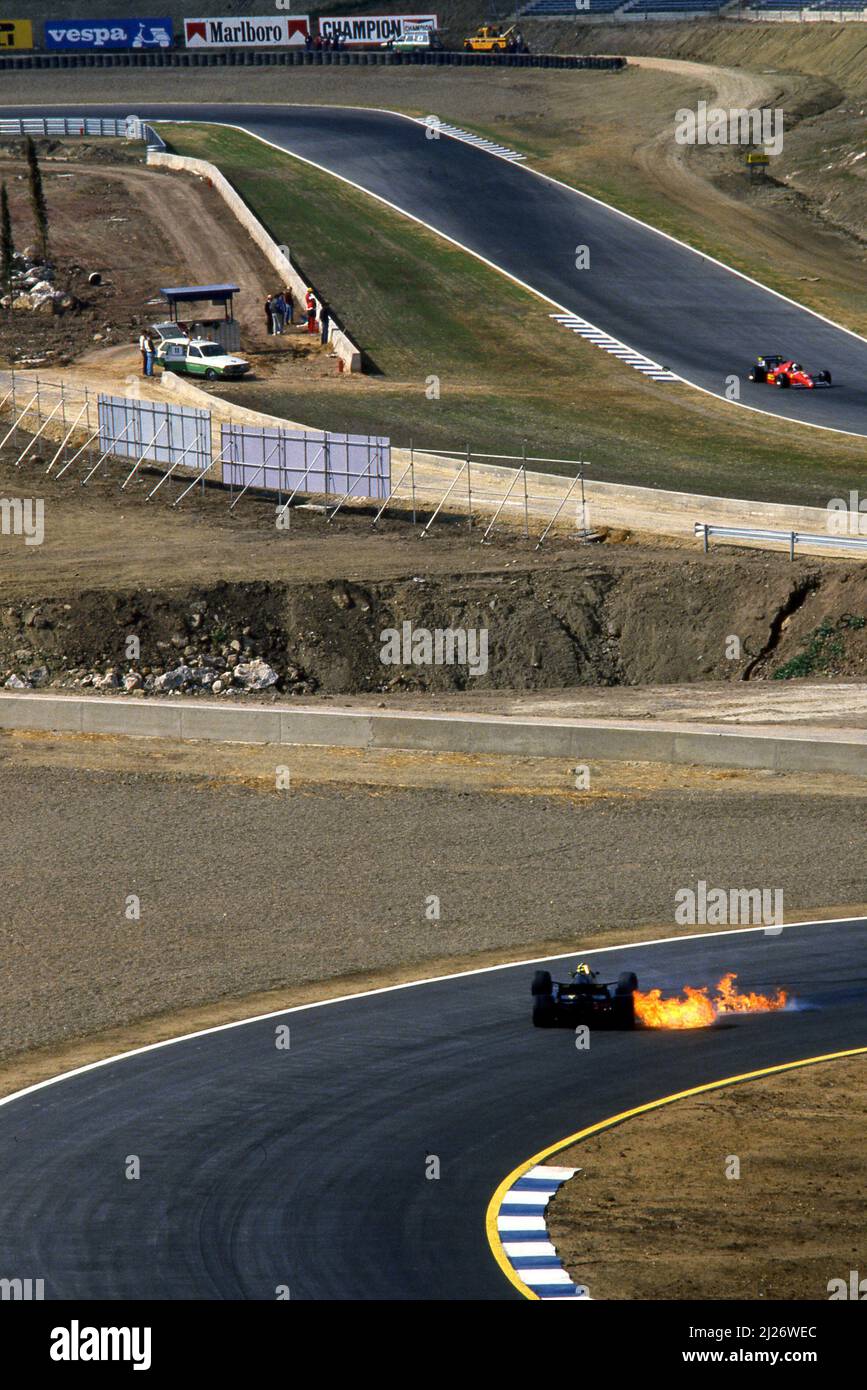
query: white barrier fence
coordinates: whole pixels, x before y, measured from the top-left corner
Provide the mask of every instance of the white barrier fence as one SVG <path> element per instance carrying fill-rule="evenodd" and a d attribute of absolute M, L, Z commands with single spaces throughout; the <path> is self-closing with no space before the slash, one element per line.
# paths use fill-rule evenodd
<path fill-rule="evenodd" d="M 310 431 L 271 429 L 221 422 L 218 437 L 210 410 L 140 397 L 111 396 L 88 389 L 15 372 L 0 372 L 0 450 L 11 446 L 17 453 L 15 468 L 50 454 L 45 473 L 59 479 L 69 472 L 85 486 L 110 460 L 133 461 L 120 486 L 124 489 L 144 468 L 162 474 L 147 496 L 152 497 L 176 472 L 185 486 L 172 505 L 177 506 L 205 476 L 231 490 L 230 511 L 247 491 L 274 493 L 280 505 L 286 497 L 321 495 L 338 501 L 331 514 L 349 500 L 378 502 L 390 494 L 390 440 L 383 438 Z"/>
<path fill-rule="evenodd" d="M 30 373 L 0 372 L 0 449 L 15 449 L 15 467 L 39 462 L 54 480 L 67 475 L 85 485 L 98 473 L 109 478 L 110 461 L 132 464 L 119 475 L 121 490 L 146 471 L 160 474 L 147 493 L 148 501 L 174 478 L 180 487 L 171 504 L 175 508 L 199 486 L 211 481 L 229 492 L 231 512 L 245 496 L 272 495 L 284 520 L 296 499 L 322 496 L 329 521 L 347 504 L 365 507 L 375 529 L 388 511 L 417 527 L 419 539 L 428 536 L 435 524 L 461 525 L 486 544 L 497 530 L 511 530 L 540 547 L 554 528 L 579 540 L 591 537 L 584 499 L 582 465 L 573 460 L 520 458 L 520 467 L 503 466 L 510 456 L 467 453 L 461 458 L 443 450 L 401 451 L 396 480 L 392 478 L 392 448 L 388 438 L 216 420 L 210 411 L 136 397 L 111 397 L 87 388 L 49 380 Z M 532 473 L 526 465 L 540 463 L 568 465 L 571 477 Z"/>
<path fill-rule="evenodd" d="M 222 478 L 234 489 L 263 488 L 291 498 L 300 493 L 348 498 L 385 499 L 391 491 L 391 444 L 387 438 L 258 426 L 228 424 L 221 427 Z"/>
<path fill-rule="evenodd" d="M 138 117 L 132 116 L 123 119 L 80 117 L 44 117 L 0 118 L 0 135 L 10 135 L 22 137 L 28 135 L 48 137 L 73 136 L 118 137 L 133 140 L 144 140 L 144 126 Z"/>
<path fill-rule="evenodd" d="M 212 467 L 211 440 L 211 419 L 208 411 L 175 404 L 100 395 L 98 400 L 99 444 L 101 449 L 117 458 L 130 458 L 137 460 L 128 480 L 144 465 L 161 467 L 169 475 L 181 466 L 204 473 Z"/>

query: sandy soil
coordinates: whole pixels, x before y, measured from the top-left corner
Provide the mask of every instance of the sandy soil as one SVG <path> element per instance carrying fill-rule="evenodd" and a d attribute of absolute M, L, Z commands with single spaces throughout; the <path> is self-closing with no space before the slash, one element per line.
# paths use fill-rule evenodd
<path fill-rule="evenodd" d="M 550 1235 L 571 1274 L 598 1299 L 629 1300 L 684 1299 L 827 1300 L 829 1279 L 848 1279 L 863 1253 L 864 1128 L 867 1121 L 867 1059 L 864 1055 L 801 1069 L 685 1100 L 639 1117 L 561 1152 L 555 1160 L 582 1170 L 555 1195 L 549 1208 Z M 740 1158 L 740 1179 L 724 1176 L 729 1155 Z"/>

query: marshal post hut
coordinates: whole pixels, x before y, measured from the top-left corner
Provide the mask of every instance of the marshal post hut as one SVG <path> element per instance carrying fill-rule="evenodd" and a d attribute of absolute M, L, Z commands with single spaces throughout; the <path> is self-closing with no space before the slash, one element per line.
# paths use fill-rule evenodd
<path fill-rule="evenodd" d="M 240 287 L 232 283 L 161 288 L 160 292 L 168 304 L 169 324 L 154 325 L 162 337 L 177 336 L 179 331 L 191 337 L 203 338 L 219 344 L 227 354 L 237 352 L 240 347 L 240 328 L 233 314 L 233 296 L 240 292 Z"/>

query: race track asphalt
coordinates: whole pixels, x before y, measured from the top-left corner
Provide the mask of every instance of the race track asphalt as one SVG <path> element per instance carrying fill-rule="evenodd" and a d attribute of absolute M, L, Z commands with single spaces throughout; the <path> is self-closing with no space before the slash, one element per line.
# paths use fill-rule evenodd
<path fill-rule="evenodd" d="M 511 966 L 303 1009 L 151 1049 L 22 1094 L 0 1106 L 0 1276 L 45 1278 L 47 1298 L 274 1299 L 277 1286 L 288 1285 L 293 1299 L 517 1299 L 487 1247 L 484 1212 L 492 1192 L 510 1170 L 544 1146 L 622 1110 L 691 1086 L 796 1059 L 867 1045 L 867 920 L 660 942 L 594 953 L 605 978 L 634 967 L 642 988 L 713 984 L 726 970 L 737 970 L 740 988 L 791 990 L 799 1007 L 688 1032 L 594 1033 L 589 1051 L 579 1053 L 569 1030 L 533 1030 L 530 1021 L 530 965 Z M 275 1029 L 285 1022 L 291 1029 L 289 1050 L 275 1047 Z M 440 1157 L 440 1179 L 425 1178 L 426 1157 Z M 130 1154 L 142 1161 L 139 1180 L 124 1176 Z M 554 977 L 572 958 L 551 964 Z"/>
<path fill-rule="evenodd" d="M 729 376 L 738 376 L 742 403 L 792 420 L 867 435 L 867 342 L 613 209 L 467 143 L 445 136 L 429 140 L 424 124 L 387 112 L 343 107 L 136 104 L 134 113 L 144 118 L 203 120 L 234 124 L 355 183 L 457 241 L 553 301 L 703 389 L 724 397 Z M 802 361 L 808 370 L 830 369 L 835 384 L 830 389 L 785 391 L 748 382 L 747 373 L 757 354 L 773 352 Z M 14 107 L 16 115 L 93 115 L 97 107 Z M 575 269 L 576 247 L 589 247 L 590 267 Z M 98 114 L 125 117 L 128 107 L 100 105 Z M 571 348 L 564 328 L 564 354 Z"/>

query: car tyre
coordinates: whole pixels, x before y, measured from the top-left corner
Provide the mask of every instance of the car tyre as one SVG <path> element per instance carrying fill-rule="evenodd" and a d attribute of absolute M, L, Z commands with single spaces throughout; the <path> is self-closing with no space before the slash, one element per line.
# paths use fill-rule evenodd
<path fill-rule="evenodd" d="M 538 1028 L 548 1028 L 554 1026 L 554 1015 L 553 1002 L 550 996 L 540 996 L 535 999 L 532 1014 L 532 1024 Z"/>
<path fill-rule="evenodd" d="M 619 975 L 615 993 L 618 996 L 623 996 L 630 995 L 638 989 L 638 980 L 635 972 L 623 972 Z"/>
<path fill-rule="evenodd" d="M 789 388 L 791 384 L 790 379 L 784 372 L 776 376 L 775 381 L 776 386 L 783 389 Z"/>
<path fill-rule="evenodd" d="M 761 383 L 766 381 L 766 374 L 764 370 L 760 368 L 752 368 L 749 373 L 748 379 L 753 382 L 757 382 Z"/>
<path fill-rule="evenodd" d="M 614 1018 L 617 1028 L 632 1029 L 635 1025 L 635 1006 L 634 995 L 631 991 L 627 993 L 616 993 L 614 1007 Z"/>
<path fill-rule="evenodd" d="M 213 369 L 207 369 L 205 373 L 206 379 L 212 381 L 217 379 L 217 372 Z"/>
<path fill-rule="evenodd" d="M 531 986 L 531 993 L 535 996 L 550 996 L 552 992 L 552 977 L 549 971 L 536 971 Z"/>

